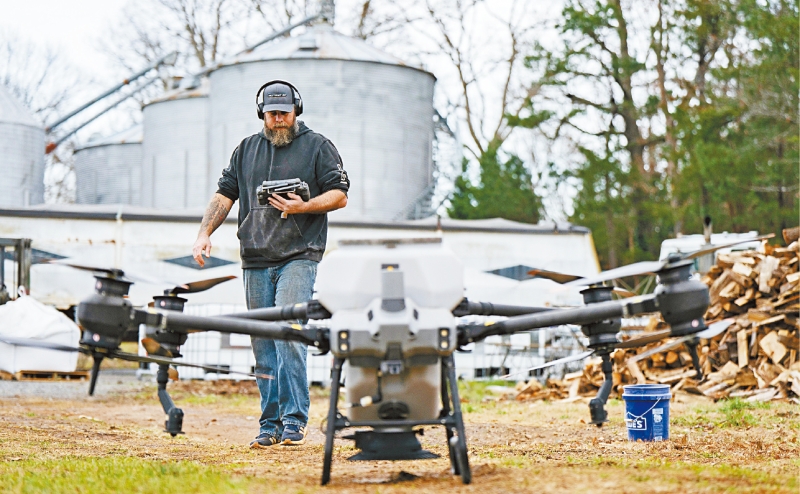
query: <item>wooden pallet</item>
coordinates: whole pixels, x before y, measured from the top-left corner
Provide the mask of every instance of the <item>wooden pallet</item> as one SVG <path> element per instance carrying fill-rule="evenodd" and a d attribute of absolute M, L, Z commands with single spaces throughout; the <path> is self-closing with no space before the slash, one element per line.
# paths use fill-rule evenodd
<path fill-rule="evenodd" d="M 63 380 L 84 380 L 88 379 L 90 374 L 89 371 L 73 371 L 71 372 L 57 371 L 23 370 L 14 373 L 15 379 L 21 381 L 40 381 Z"/>

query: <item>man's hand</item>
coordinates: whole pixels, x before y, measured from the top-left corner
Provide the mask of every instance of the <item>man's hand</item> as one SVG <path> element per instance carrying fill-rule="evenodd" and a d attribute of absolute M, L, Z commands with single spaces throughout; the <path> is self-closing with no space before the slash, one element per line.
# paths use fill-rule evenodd
<path fill-rule="evenodd" d="M 308 203 L 304 202 L 299 195 L 290 192 L 287 193 L 288 199 L 283 198 L 278 194 L 273 194 L 268 198 L 269 204 L 284 213 L 282 216 L 284 217 L 288 214 L 298 214 L 308 212 Z"/>
<path fill-rule="evenodd" d="M 200 233 L 194 245 L 192 250 L 193 256 L 197 263 L 203 268 L 205 263 L 203 256 L 210 258 L 212 245 L 209 236 L 203 233 Z"/>
<path fill-rule="evenodd" d="M 205 262 L 202 256 L 210 258 L 211 247 L 210 236 L 224 221 L 228 214 L 233 204 L 233 200 L 223 195 L 216 193 L 211 200 L 204 215 L 197 238 L 192 250 L 193 257 L 200 266 L 204 267 Z"/>
<path fill-rule="evenodd" d="M 288 193 L 289 200 L 274 194 L 268 199 L 270 205 L 283 212 L 282 217 L 286 218 L 286 215 L 302 213 L 319 214 L 326 213 L 347 206 L 347 196 L 342 190 L 334 189 L 312 198 L 307 202 L 303 202 L 301 197 L 293 193 Z"/>

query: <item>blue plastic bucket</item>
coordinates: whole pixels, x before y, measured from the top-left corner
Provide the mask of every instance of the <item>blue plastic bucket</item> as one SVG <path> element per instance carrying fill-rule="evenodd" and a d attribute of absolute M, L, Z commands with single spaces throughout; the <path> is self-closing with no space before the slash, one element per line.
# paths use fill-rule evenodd
<path fill-rule="evenodd" d="M 659 384 L 643 384 L 623 386 L 623 397 L 626 407 L 625 421 L 629 440 L 634 441 L 640 440 L 645 441 L 661 441 L 669 439 L 669 404 L 671 397 L 670 386 Z"/>

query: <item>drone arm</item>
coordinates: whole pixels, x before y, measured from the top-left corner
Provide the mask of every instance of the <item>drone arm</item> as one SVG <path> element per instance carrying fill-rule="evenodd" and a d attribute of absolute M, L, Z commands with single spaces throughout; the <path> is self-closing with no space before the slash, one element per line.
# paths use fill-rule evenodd
<path fill-rule="evenodd" d="M 501 316 L 516 316 L 537 313 L 555 310 L 552 308 L 516 306 L 510 305 L 494 304 L 487 302 L 481 302 L 471 301 L 465 298 L 452 310 L 453 316 L 460 317 L 470 315 Z"/>
<path fill-rule="evenodd" d="M 216 331 L 224 333 L 233 333 L 242 334 L 269 339 L 295 341 L 319 348 L 323 352 L 329 350 L 328 330 L 319 328 L 306 328 L 297 324 L 286 326 L 267 322 L 224 317 L 210 317 L 196 316 L 175 312 L 148 313 L 157 316 L 155 324 L 147 324 L 178 332 L 187 332 L 191 330 Z"/>
<path fill-rule="evenodd" d="M 492 335 L 512 334 L 518 332 L 568 324 L 586 324 L 612 318 L 627 317 L 644 313 L 655 312 L 658 308 L 655 296 L 650 295 L 615 301 L 609 301 L 572 309 L 551 310 L 546 312 L 513 317 L 501 322 L 488 322 L 481 325 L 464 325 L 459 327 L 459 345 L 463 346 L 473 342 L 480 341 Z"/>
<path fill-rule="evenodd" d="M 278 321 L 301 320 L 314 319 L 318 320 L 323 319 L 330 319 L 331 313 L 315 300 L 308 302 L 288 305 L 279 307 L 275 307 L 255 309 L 244 312 L 225 315 L 227 317 L 265 321 Z"/>

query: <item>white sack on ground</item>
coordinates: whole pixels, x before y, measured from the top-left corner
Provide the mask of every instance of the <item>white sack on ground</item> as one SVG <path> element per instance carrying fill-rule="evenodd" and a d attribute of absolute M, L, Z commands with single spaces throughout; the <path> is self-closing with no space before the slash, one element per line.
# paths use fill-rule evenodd
<path fill-rule="evenodd" d="M 28 295 L 0 306 L 0 335 L 17 338 L 25 338 L 77 347 L 80 337 L 80 330 L 75 323 L 54 308 L 43 304 Z M 9 345 L 0 342 L 0 370 L 12 373 L 23 371 L 47 371 L 66 372 L 75 371 L 79 353 Z"/>

